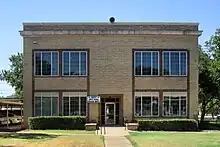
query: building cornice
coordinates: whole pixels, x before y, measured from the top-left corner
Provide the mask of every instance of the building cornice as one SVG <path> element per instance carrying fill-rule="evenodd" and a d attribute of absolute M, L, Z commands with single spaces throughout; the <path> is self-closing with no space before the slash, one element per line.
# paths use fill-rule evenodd
<path fill-rule="evenodd" d="M 116 30 L 90 30 L 92 31 L 84 30 L 71 30 L 69 31 L 20 31 L 20 35 L 24 37 L 35 37 L 42 36 L 67 35 L 187 35 L 200 36 L 202 33 L 202 31 L 171 31 L 153 30 Z"/>

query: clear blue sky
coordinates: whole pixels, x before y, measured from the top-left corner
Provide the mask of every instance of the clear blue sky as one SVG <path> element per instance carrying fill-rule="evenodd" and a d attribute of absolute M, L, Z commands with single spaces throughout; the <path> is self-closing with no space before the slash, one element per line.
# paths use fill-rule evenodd
<path fill-rule="evenodd" d="M 216 28 L 220 27 L 220 0 L 5 0 L 0 2 L 0 26 L 1 24 L 0 33 L 0 41 L 1 51 L 0 58 L 1 60 L 0 65 L 0 69 L 9 68 L 9 64 L 8 57 L 12 54 L 19 52 L 22 52 L 22 39 L 18 32 L 22 27 L 22 22 L 42 22 L 46 21 L 53 22 L 57 21 L 80 22 L 108 22 L 109 16 L 114 16 L 117 22 L 160 22 L 164 21 L 169 22 L 169 21 L 182 22 L 200 22 L 200 29 L 204 31 L 199 40 L 200 44 L 202 44 L 214 33 Z M 12 88 L 4 83 L 0 83 L 0 95 L 8 95 L 12 93 Z"/>

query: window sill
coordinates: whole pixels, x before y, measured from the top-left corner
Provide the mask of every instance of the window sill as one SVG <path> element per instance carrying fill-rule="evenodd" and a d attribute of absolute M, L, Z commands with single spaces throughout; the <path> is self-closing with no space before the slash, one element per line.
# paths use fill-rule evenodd
<path fill-rule="evenodd" d="M 40 76 L 37 75 L 33 77 L 36 78 L 54 78 L 61 77 L 59 75 L 53 76 L 47 75 L 49 76 L 44 75 L 46 76 Z"/>
<path fill-rule="evenodd" d="M 160 75 L 134 75 L 134 77 L 160 77 Z"/>
<path fill-rule="evenodd" d="M 83 77 L 81 78 L 85 77 L 84 78 L 89 76 L 87 75 L 63 75 L 59 77 L 69 78 L 71 77 L 71 78 L 75 77 L 78 78 Z"/>

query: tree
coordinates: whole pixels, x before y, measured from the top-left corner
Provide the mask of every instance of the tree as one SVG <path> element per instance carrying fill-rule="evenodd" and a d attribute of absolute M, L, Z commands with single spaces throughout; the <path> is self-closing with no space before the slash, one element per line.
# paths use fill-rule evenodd
<path fill-rule="evenodd" d="M 21 53 L 17 53 L 16 55 L 12 55 L 9 57 L 10 65 L 10 69 L 8 70 L 2 70 L 0 74 L 0 78 L 5 81 L 15 89 L 15 93 L 16 97 L 21 98 L 23 98 L 23 54 Z"/>
<path fill-rule="evenodd" d="M 214 35 L 212 36 L 211 36 L 210 40 L 206 42 L 205 46 L 207 50 L 207 52 L 204 51 L 200 45 L 199 51 L 200 53 L 199 72 L 199 100 L 201 112 L 201 117 L 200 122 L 202 122 L 206 113 L 214 111 L 215 107 L 217 110 L 216 106 L 218 107 L 219 102 L 220 104 L 220 29 L 217 29 Z"/>

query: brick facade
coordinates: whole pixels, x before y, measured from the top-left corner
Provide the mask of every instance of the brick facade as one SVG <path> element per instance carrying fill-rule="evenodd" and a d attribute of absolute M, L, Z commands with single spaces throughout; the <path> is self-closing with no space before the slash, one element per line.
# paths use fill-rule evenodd
<path fill-rule="evenodd" d="M 104 25 L 96 24 L 91 25 L 87 24 L 83 25 L 71 24 L 32 24 L 24 23 L 24 30 L 20 32 L 24 38 L 24 109 L 24 113 L 26 125 L 27 125 L 27 118 L 33 115 L 32 108 L 33 91 L 55 91 L 72 90 L 87 91 L 87 95 L 108 95 L 115 94 L 122 95 L 123 103 L 122 109 L 124 118 L 132 119 L 134 115 L 133 112 L 134 108 L 133 103 L 134 94 L 135 90 L 152 91 L 168 90 L 187 91 L 189 100 L 188 105 L 189 110 L 188 115 L 189 118 L 193 118 L 197 115 L 198 95 L 198 52 L 197 48 L 198 44 L 198 37 L 200 33 L 198 30 L 198 24 L 168 24 L 138 24 L 129 24 L 118 25 L 105 23 Z M 189 53 L 189 72 L 188 77 L 133 77 L 133 49 L 140 49 L 144 50 L 149 49 L 153 50 L 162 49 L 186 49 Z M 32 73 L 33 71 L 33 63 L 32 54 L 35 49 L 55 50 L 76 49 L 88 49 L 89 62 L 88 77 L 34 77 Z M 118 30 L 129 31 L 129 30 L 154 31 L 154 34 L 150 33 L 149 34 L 145 33 L 141 35 L 126 33 L 128 34 L 94 34 L 96 35 L 81 33 L 83 34 L 66 34 L 64 32 L 59 35 L 47 34 L 41 33 L 41 31 L 85 31 L 103 30 L 114 31 Z M 95 120 L 99 115 L 99 108 L 98 104 L 90 104 L 88 108 L 88 114 L 89 120 Z M 166 32 L 166 34 L 157 34 L 156 31 L 172 31 L 172 33 Z M 184 35 L 184 31 L 193 31 L 195 34 Z M 182 31 L 182 34 L 175 34 L 175 31 Z"/>

